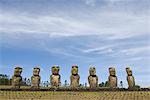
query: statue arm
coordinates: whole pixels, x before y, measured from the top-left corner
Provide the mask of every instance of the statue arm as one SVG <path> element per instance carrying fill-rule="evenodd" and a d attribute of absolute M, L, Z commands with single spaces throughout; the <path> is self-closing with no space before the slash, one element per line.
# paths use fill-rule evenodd
<path fill-rule="evenodd" d="M 61 83 L 61 76 L 59 74 L 59 83 L 58 83 L 60 87 Z"/>
<path fill-rule="evenodd" d="M 59 84 L 61 81 L 61 76 L 59 74 Z"/>
<path fill-rule="evenodd" d="M 14 82 L 14 76 L 12 76 L 12 80 L 11 84 L 15 83 Z"/>
<path fill-rule="evenodd" d="M 20 75 L 19 79 L 21 83 L 22 80 L 22 77 Z"/>
<path fill-rule="evenodd" d="M 79 79 L 78 77 L 78 84 L 80 80 L 80 76 L 78 74 Z"/>
<path fill-rule="evenodd" d="M 116 88 L 117 86 L 118 80 L 116 76 Z"/>
<path fill-rule="evenodd" d="M 108 78 L 108 83 L 110 83 L 110 75 Z"/>
<path fill-rule="evenodd" d="M 98 87 L 98 76 L 96 76 L 96 83 Z"/>
<path fill-rule="evenodd" d="M 135 80 L 133 76 L 133 84 L 135 87 Z"/>
<path fill-rule="evenodd" d="M 108 86 L 110 86 L 110 75 L 108 78 Z"/>
<path fill-rule="evenodd" d="M 79 76 L 79 80 L 80 80 L 80 76 L 78 75 Z"/>
<path fill-rule="evenodd" d="M 50 75 L 50 82 L 52 86 L 52 75 Z"/>
<path fill-rule="evenodd" d="M 88 76 L 88 82 L 90 85 L 90 76 Z"/>
<path fill-rule="evenodd" d="M 33 80 L 33 76 L 31 76 L 31 83 Z"/>
<path fill-rule="evenodd" d="M 41 79 L 40 75 L 39 78 L 39 84 L 41 80 Z"/>
<path fill-rule="evenodd" d="M 69 85 L 72 85 L 72 74 L 70 77 L 70 82 L 71 84 Z"/>

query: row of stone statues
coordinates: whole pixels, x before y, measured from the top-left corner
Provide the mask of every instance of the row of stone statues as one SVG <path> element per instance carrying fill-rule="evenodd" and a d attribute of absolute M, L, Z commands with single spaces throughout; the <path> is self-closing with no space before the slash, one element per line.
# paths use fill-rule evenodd
<path fill-rule="evenodd" d="M 56 87 L 56 88 L 60 86 L 60 81 L 61 75 L 60 77 L 59 70 L 60 70 L 59 66 L 53 66 L 52 69 L 52 75 L 50 75 L 50 79 L 51 85 L 52 87 Z M 18 89 L 20 88 L 20 84 L 22 80 L 21 74 L 22 72 L 22 68 L 18 67 L 17 66 L 14 70 L 14 75 L 12 77 L 12 88 Z M 78 73 L 78 66 L 72 66 L 70 79 L 71 85 L 70 83 L 71 88 L 75 88 L 79 87 L 79 83 L 80 77 Z M 96 68 L 94 67 L 90 67 L 89 72 L 90 75 L 88 76 L 88 80 L 90 87 L 90 88 L 94 88 L 98 87 L 98 76 L 96 74 Z M 39 74 L 40 72 L 40 68 L 36 67 L 33 70 L 33 76 L 31 78 L 31 88 L 35 89 L 39 88 L 41 78 Z M 109 74 L 110 74 L 108 78 L 108 81 L 109 87 L 113 88 L 117 87 L 117 79 L 118 81 L 116 74 L 115 68 L 111 67 L 109 69 Z M 135 81 L 133 76 L 132 75 L 132 70 L 128 67 L 126 68 L 127 76 L 127 80 L 129 88 L 133 88 L 135 85 Z"/>

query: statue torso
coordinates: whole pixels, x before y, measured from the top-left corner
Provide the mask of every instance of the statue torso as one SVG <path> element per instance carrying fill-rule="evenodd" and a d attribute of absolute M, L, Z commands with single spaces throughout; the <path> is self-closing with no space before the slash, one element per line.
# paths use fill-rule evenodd
<path fill-rule="evenodd" d="M 89 76 L 89 81 L 90 87 L 96 87 L 97 85 L 97 77 L 95 77 Z"/>

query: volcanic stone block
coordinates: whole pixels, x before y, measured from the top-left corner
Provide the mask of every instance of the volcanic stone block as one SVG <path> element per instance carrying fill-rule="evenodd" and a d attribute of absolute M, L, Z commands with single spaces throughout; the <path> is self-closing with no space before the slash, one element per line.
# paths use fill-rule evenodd
<path fill-rule="evenodd" d="M 33 88 L 38 89 L 39 87 L 40 82 L 41 78 L 39 75 L 40 71 L 40 68 L 36 67 L 33 69 L 33 76 L 31 78 L 31 88 Z"/>
<path fill-rule="evenodd" d="M 135 87 L 135 80 L 133 75 L 132 74 L 132 70 L 128 67 L 126 68 L 127 76 L 128 88 L 132 88 Z"/>
<path fill-rule="evenodd" d="M 14 75 L 12 77 L 12 88 L 15 89 L 19 89 L 21 84 L 22 79 L 21 75 L 22 71 L 22 68 L 20 67 L 16 67 L 14 70 Z"/>
<path fill-rule="evenodd" d="M 110 76 L 108 77 L 109 87 L 113 88 L 117 87 L 117 80 L 115 68 L 111 67 L 110 66 L 109 71 Z"/>
<path fill-rule="evenodd" d="M 79 87 L 79 83 L 80 77 L 78 73 L 78 66 L 72 66 L 70 79 L 71 85 L 70 83 L 71 88 L 75 88 Z"/>
<path fill-rule="evenodd" d="M 52 75 L 50 77 L 51 86 L 54 87 L 59 87 L 61 82 L 60 81 L 61 76 L 59 74 L 59 70 L 60 70 L 59 66 L 53 66 L 52 69 Z"/>
<path fill-rule="evenodd" d="M 98 86 L 98 76 L 96 74 L 96 68 L 94 67 L 90 67 L 89 72 L 90 75 L 88 76 L 88 80 L 90 87 L 90 88 L 94 89 L 95 88 Z"/>

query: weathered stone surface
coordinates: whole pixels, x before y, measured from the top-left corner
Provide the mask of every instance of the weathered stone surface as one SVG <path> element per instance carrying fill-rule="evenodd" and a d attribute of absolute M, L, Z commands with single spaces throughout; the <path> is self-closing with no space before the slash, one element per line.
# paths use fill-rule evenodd
<path fill-rule="evenodd" d="M 40 68 L 36 67 L 33 69 L 33 76 L 31 78 L 31 88 L 33 88 L 38 89 L 39 87 L 40 82 L 41 78 L 39 75 L 40 71 Z"/>
<path fill-rule="evenodd" d="M 96 88 L 98 85 L 98 76 L 96 74 L 96 68 L 94 67 L 90 67 L 89 72 L 90 75 L 88 77 L 88 81 L 91 89 L 92 88 Z"/>
<path fill-rule="evenodd" d="M 132 70 L 128 67 L 126 68 L 127 76 L 128 88 L 133 88 L 135 85 L 135 81 L 133 76 L 132 75 Z"/>
<path fill-rule="evenodd" d="M 60 80 L 61 76 L 59 74 L 59 70 L 60 70 L 59 66 L 53 66 L 52 69 L 52 75 L 50 77 L 51 86 L 54 87 L 59 87 L 60 85 Z"/>
<path fill-rule="evenodd" d="M 20 84 L 22 80 L 21 74 L 22 72 L 22 68 L 20 67 L 16 67 L 14 70 L 14 75 L 12 77 L 12 88 L 17 89 L 21 88 L 20 87 Z"/>
<path fill-rule="evenodd" d="M 117 80 L 115 68 L 111 67 L 110 66 L 109 71 L 110 76 L 108 77 L 109 87 L 113 88 L 117 87 Z"/>
<path fill-rule="evenodd" d="M 70 83 L 71 88 L 76 88 L 80 85 L 79 84 L 80 77 L 78 73 L 78 66 L 72 66 L 71 74 L 70 79 L 71 85 Z"/>

